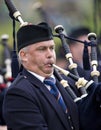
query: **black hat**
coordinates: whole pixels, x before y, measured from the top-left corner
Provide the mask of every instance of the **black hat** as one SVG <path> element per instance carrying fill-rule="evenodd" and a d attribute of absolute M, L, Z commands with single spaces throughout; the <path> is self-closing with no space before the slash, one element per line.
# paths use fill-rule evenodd
<path fill-rule="evenodd" d="M 53 39 L 52 31 L 48 24 L 44 22 L 41 23 L 37 25 L 29 24 L 25 26 L 23 26 L 18 30 L 17 35 L 17 43 L 18 51 L 23 48 L 29 45 L 34 44 L 38 42 L 45 41 Z"/>
<path fill-rule="evenodd" d="M 72 30 L 71 31 L 68 35 L 70 35 L 68 36 L 75 39 L 79 39 L 77 38 L 84 35 L 88 35 L 90 33 L 90 29 L 88 27 L 84 27 L 80 26 L 82 27 L 78 27 Z M 68 39 L 68 44 L 76 44 L 78 42 L 76 42 L 72 40 L 73 41 L 69 40 Z"/>

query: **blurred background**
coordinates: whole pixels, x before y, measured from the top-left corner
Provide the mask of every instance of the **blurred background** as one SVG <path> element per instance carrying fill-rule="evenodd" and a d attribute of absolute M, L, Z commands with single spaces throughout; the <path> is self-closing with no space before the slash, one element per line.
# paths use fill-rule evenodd
<path fill-rule="evenodd" d="M 71 30 L 79 27 L 82 26 L 89 28 L 91 31 L 97 34 L 97 38 L 99 39 L 97 44 L 100 52 L 101 52 L 101 21 L 101 0 L 11 0 L 14 5 L 18 11 L 20 11 L 22 19 L 26 22 L 37 24 L 44 21 L 49 23 L 54 33 L 54 27 L 58 25 L 62 25 L 64 28 L 67 34 L 68 35 Z M 1 91 L 5 91 L 2 85 L 3 83 L 3 86 L 5 82 L 5 88 L 9 86 L 13 80 L 12 79 L 12 73 L 11 68 L 12 70 L 11 64 L 11 60 L 14 40 L 13 36 L 13 21 L 9 15 L 9 12 L 7 7 L 5 4 L 4 0 L 0 0 L 0 83 L 1 87 L 0 89 Z M 61 48 L 61 42 L 59 38 L 55 38 L 57 59 L 59 59 L 57 63 L 62 67 L 65 68 L 64 64 L 65 65 L 67 65 L 66 59 L 65 59 L 63 51 Z M 16 42 L 16 33 L 20 26 L 20 23 L 16 21 L 15 32 L 15 44 Z M 5 128 L 0 128 L 0 130 L 7 130 L 7 128 L 3 127 Z M 16 65 L 12 68 L 14 69 L 13 71 L 17 69 Z M 81 49 L 81 48 L 77 50 L 76 46 L 76 52 Z M 2 108 L 1 107 L 0 112 L 2 112 Z M 101 62 L 101 56 L 99 61 Z M 7 39 L 5 41 L 4 37 L 5 38 Z M 84 72 L 80 70 L 82 73 Z M 6 124 L 1 123 L 4 125 Z"/>
<path fill-rule="evenodd" d="M 57 25 L 63 25 L 67 33 L 70 32 L 71 29 L 81 26 L 85 26 L 90 28 L 92 32 L 94 32 L 98 35 L 96 36 L 100 35 L 101 30 L 101 26 L 100 22 L 101 18 L 101 0 L 12 0 L 13 3 L 17 9 L 18 10 L 19 10 L 22 15 L 23 20 L 29 22 L 37 24 L 38 23 L 43 21 L 47 21 L 49 23 L 53 30 L 54 32 L 54 27 Z M 13 34 L 12 22 L 13 22 L 9 15 L 9 12 L 6 5 L 5 4 L 4 0 L 0 0 L 0 37 L 4 34 L 8 34 L 9 36 L 9 45 L 12 49 L 13 45 L 13 41 L 12 32 Z M 19 27 L 19 23 L 17 21 L 16 24 L 16 32 Z"/>
<path fill-rule="evenodd" d="M 86 1 L 80 0 L 12 0 L 12 1 L 17 9 L 18 10 L 21 12 L 23 20 L 26 21 L 34 23 L 37 23 L 44 20 L 47 20 L 52 27 L 58 25 L 58 24 L 62 24 L 65 28 L 67 32 L 71 30 L 70 29 L 78 26 L 83 25 L 90 27 L 92 31 L 93 31 L 98 34 L 100 33 L 101 24 L 99 23 L 100 21 L 101 13 L 100 15 L 101 9 L 101 1 L 99 0 L 84 0 Z M 10 17 L 9 16 L 9 12 L 5 4 L 4 0 L 0 0 L 0 35 L 4 34 L 2 33 L 8 33 L 10 36 L 11 39 L 12 29 L 12 21 Z"/>

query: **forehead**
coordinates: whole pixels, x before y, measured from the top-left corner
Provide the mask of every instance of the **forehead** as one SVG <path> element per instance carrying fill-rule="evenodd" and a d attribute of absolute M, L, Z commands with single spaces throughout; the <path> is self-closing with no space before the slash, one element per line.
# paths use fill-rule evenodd
<path fill-rule="evenodd" d="M 30 45 L 32 47 L 33 46 L 34 47 L 47 46 L 54 46 L 55 44 L 53 40 L 47 40 L 49 41 L 44 41 L 40 42 Z"/>

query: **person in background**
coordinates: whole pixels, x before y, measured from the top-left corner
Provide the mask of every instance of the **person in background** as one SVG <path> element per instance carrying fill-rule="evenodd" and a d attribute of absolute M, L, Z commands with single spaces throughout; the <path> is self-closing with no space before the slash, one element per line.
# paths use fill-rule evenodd
<path fill-rule="evenodd" d="M 88 71 L 84 70 L 83 63 L 83 56 L 84 44 L 73 40 L 68 40 L 68 42 L 71 52 L 73 56 L 73 60 L 77 65 L 78 66 L 77 69 L 80 76 L 81 77 L 85 77 L 83 78 L 89 79 L 90 77 L 90 72 L 91 71 L 87 70 Z M 68 35 L 69 37 L 82 41 L 88 41 L 88 37 L 86 36 L 90 33 L 90 29 L 86 27 L 79 27 L 77 28 L 76 28 L 72 30 L 71 31 Z M 91 49 L 92 48 L 88 47 L 89 56 L 90 56 L 91 50 Z"/>
<path fill-rule="evenodd" d="M 11 77 L 7 77 L 10 76 L 8 74 L 8 70 L 10 70 L 6 68 L 9 68 L 10 66 L 10 62 L 7 62 L 11 60 L 11 56 L 10 58 L 11 54 L 11 50 L 8 44 L 9 35 L 5 34 L 3 34 L 0 39 L 1 46 L 1 50 L 2 50 L 0 53 L 1 53 L 0 56 L 1 56 L 0 69 L 0 130 L 7 130 L 6 124 L 3 117 L 2 112 L 2 108 L 4 97 L 5 94 L 7 89 L 9 80 Z M 8 66 L 9 64 L 9 67 Z"/>
<path fill-rule="evenodd" d="M 51 30 L 50 26 L 46 23 L 43 22 L 36 25 L 30 24 L 23 26 L 18 30 L 17 35 L 17 42 L 19 59 L 21 66 L 20 71 L 18 75 L 8 89 L 5 95 L 3 105 L 3 115 L 8 128 L 8 130 L 75 130 L 79 130 L 79 122 L 78 109 L 72 98 L 70 96 L 60 83 L 58 79 L 56 77 L 54 73 L 54 69 L 52 65 L 56 63 L 55 44 L 53 40 L 52 30 Z"/>
<path fill-rule="evenodd" d="M 88 53 L 89 57 L 89 61 L 87 59 L 86 57 L 86 61 L 83 61 L 84 49 L 84 44 L 73 40 L 68 40 L 68 42 L 71 52 L 72 53 L 74 62 L 77 63 L 78 67 L 77 67 L 79 75 L 81 76 L 79 77 L 83 77 L 88 80 L 92 79 L 91 74 L 92 69 L 91 66 L 90 59 L 91 61 L 91 47 L 88 47 L 88 51 L 89 55 Z M 87 41 L 89 42 L 88 38 L 88 34 L 92 32 L 91 31 L 88 27 L 84 27 L 83 26 L 79 27 L 71 31 L 68 35 L 73 38 L 81 41 Z M 97 50 L 96 48 L 97 52 L 98 67 L 97 68 L 100 73 L 101 71 L 101 66 L 100 61 L 101 57 L 100 59 L 101 56 L 100 51 L 98 46 L 97 44 Z M 100 76 L 98 77 L 99 83 L 101 80 L 101 73 Z M 83 62 L 86 62 L 84 67 Z M 87 66 L 89 66 L 90 65 L 90 67 L 85 67 Z M 98 39 L 96 42 L 98 43 Z M 89 63 L 89 65 L 88 65 L 88 61 Z"/>

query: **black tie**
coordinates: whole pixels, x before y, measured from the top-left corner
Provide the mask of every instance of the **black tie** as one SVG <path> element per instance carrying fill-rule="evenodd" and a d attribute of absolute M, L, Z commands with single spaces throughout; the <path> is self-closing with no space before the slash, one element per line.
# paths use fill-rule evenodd
<path fill-rule="evenodd" d="M 52 94 L 53 94 L 63 109 L 66 114 L 67 112 L 67 108 L 61 95 L 58 89 L 55 84 L 56 80 L 55 82 L 55 79 L 50 77 L 51 78 L 46 78 L 44 81 L 45 84 L 50 86 L 51 87 L 50 92 Z"/>

